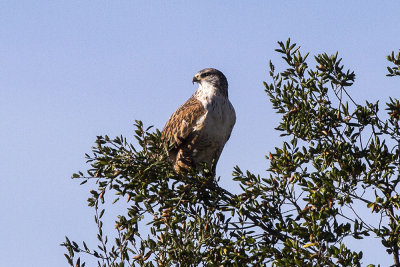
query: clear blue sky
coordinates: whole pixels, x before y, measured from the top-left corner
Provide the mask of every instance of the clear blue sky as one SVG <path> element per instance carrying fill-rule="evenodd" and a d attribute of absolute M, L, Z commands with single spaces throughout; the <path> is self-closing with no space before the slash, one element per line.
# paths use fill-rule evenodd
<path fill-rule="evenodd" d="M 237 114 L 237 122 L 230 139 L 221 157 L 217 171 L 222 177 L 222 185 L 234 192 L 237 188 L 231 180 L 232 168 L 237 164 L 256 173 L 265 174 L 268 164 L 264 156 L 282 143 L 274 129 L 279 117 L 274 114 L 262 84 L 267 78 L 269 58 L 279 66 L 279 57 L 274 51 L 277 41 L 290 38 L 312 54 L 339 51 L 345 65 L 356 72 L 357 80 L 351 91 L 357 101 L 387 100 L 389 96 L 399 96 L 400 80 L 385 78 L 386 54 L 400 48 L 400 1 L 263 1 L 144 1 L 22 1 L 2 0 L 0 4 L 0 164 L 1 168 L 0 207 L 0 266 L 68 266 L 63 256 L 64 248 L 58 246 L 66 234 L 75 240 L 93 240 L 95 235 L 92 210 L 87 207 L 86 200 L 93 185 L 79 187 L 79 182 L 69 179 L 73 172 L 86 169 L 84 153 L 89 152 L 96 136 L 104 134 L 132 136 L 134 119 L 144 120 L 145 124 L 162 128 L 171 113 L 191 95 L 196 88 L 190 81 L 197 71 L 206 67 L 216 67 L 226 74 L 230 85 L 230 97 Z M 364 263 L 381 263 L 384 267 L 393 262 L 377 242 L 369 241 L 356 245 L 366 250 Z M 115 223 L 111 221 L 104 226 L 112 228 Z"/>

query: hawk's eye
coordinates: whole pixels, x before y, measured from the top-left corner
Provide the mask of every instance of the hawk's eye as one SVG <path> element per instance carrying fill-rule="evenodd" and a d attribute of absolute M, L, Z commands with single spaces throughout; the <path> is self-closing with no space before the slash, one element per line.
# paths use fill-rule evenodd
<path fill-rule="evenodd" d="M 202 78 L 206 77 L 210 75 L 209 71 L 208 73 L 202 73 L 201 76 Z"/>

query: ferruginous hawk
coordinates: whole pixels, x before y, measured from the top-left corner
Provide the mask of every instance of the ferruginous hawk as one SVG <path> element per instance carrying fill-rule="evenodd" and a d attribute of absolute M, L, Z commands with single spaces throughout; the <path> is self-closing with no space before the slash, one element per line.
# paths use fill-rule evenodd
<path fill-rule="evenodd" d="M 205 163 L 210 168 L 212 177 L 215 175 L 216 165 L 225 144 L 229 138 L 236 119 L 235 111 L 228 98 L 228 83 L 226 78 L 223 73 L 216 69 L 211 68 L 207 68 L 200 71 L 194 76 L 193 81 L 199 84 L 198 88 L 192 96 L 181 106 L 173 113 L 162 130 L 162 136 L 163 140 L 171 142 L 173 146 L 169 153 L 169 160 L 174 164 L 174 168 L 178 173 L 187 171 L 190 167 L 198 167 L 200 163 Z"/>

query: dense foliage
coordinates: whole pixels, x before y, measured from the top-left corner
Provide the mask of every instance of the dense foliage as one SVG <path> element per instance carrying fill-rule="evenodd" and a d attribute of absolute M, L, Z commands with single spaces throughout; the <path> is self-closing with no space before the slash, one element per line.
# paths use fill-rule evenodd
<path fill-rule="evenodd" d="M 234 266 L 255 265 L 294 266 L 358 266 L 365 264 L 362 260 L 363 253 L 346 245 L 346 240 L 373 236 L 379 238 L 388 254 L 392 254 L 394 266 L 399 266 L 400 195 L 398 191 L 400 179 L 400 127 L 400 105 L 398 100 L 390 98 L 383 116 L 378 114 L 380 103 L 357 104 L 351 97 L 348 90 L 355 80 L 355 74 L 343 67 L 337 53 L 333 55 L 321 54 L 314 57 L 317 65 L 314 69 L 307 64 L 307 55 L 302 55 L 299 48 L 289 40 L 285 43 L 279 42 L 277 52 L 281 54 L 287 67 L 284 71 L 276 72 L 274 65 L 270 62 L 270 82 L 264 82 L 265 90 L 275 110 L 283 116 L 276 129 L 282 133 L 283 145 L 267 155 L 270 161 L 269 171 L 263 177 L 234 167 L 233 179 L 242 190 L 240 194 L 233 194 L 220 187 L 217 179 L 210 179 L 207 168 L 184 175 L 177 175 L 166 160 L 168 146 L 161 144 L 159 131 L 152 132 L 137 120 L 135 135 L 138 144 L 134 146 L 121 136 L 114 139 L 98 136 L 91 155 L 86 155 L 91 167 L 86 174 L 79 172 L 73 178 L 96 183 L 97 188 L 90 191 L 89 204 L 94 210 L 99 243 L 96 249 L 90 248 L 84 241 L 81 245 L 68 239 L 62 244 L 68 251 L 65 255 L 71 266 L 84 266 L 83 258 L 96 257 L 100 266 L 168 266 L 172 265 L 189 266 Z M 127 211 L 115 218 L 115 229 L 103 229 L 106 200 L 125 207 Z M 400 53 L 387 56 L 392 65 L 388 67 L 388 76 L 400 76 Z M 127 204 L 122 204 L 120 199 L 126 200 Z"/>

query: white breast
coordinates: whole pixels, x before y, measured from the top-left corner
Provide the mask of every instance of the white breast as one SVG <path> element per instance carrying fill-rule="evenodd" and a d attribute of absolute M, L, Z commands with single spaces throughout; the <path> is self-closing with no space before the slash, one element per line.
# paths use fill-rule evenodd
<path fill-rule="evenodd" d="M 205 84 L 207 85 L 200 86 L 196 92 L 196 96 L 201 102 L 207 111 L 207 112 L 199 122 L 198 129 L 201 128 L 202 132 L 208 136 L 208 139 L 212 140 L 214 146 L 223 146 L 229 137 L 236 120 L 236 117 L 234 109 L 228 98 L 218 93 L 217 89 L 215 87 Z"/>

